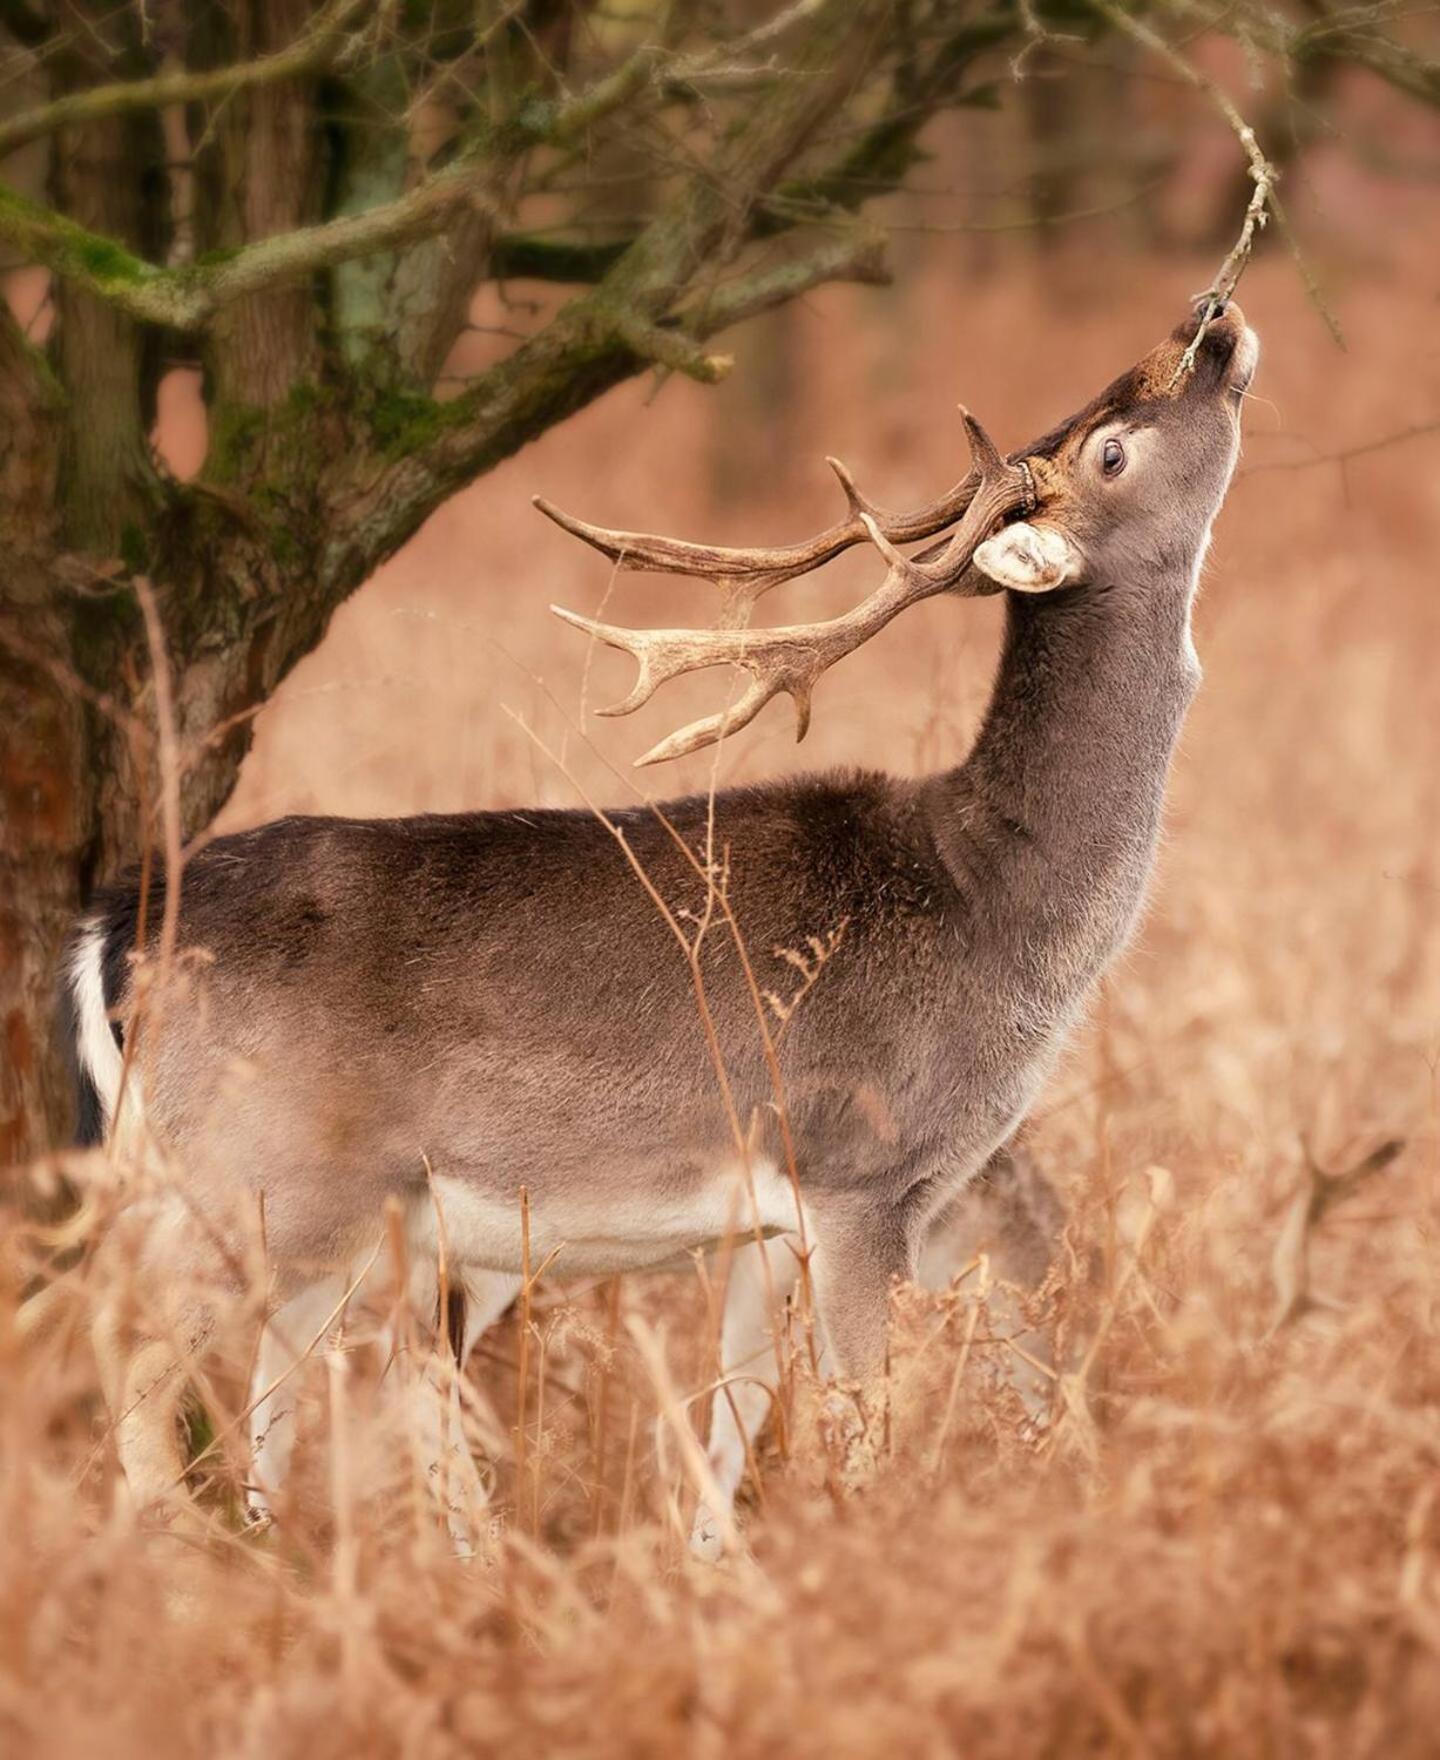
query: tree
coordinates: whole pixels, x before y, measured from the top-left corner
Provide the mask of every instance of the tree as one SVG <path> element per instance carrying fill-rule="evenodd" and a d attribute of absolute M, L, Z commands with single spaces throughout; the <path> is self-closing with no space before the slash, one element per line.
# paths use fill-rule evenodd
<path fill-rule="evenodd" d="M 590 0 L 170 0 L 0 0 L 0 23 L 25 99 L 0 127 L 5 164 L 44 154 L 47 199 L 0 182 L 0 244 L 50 273 L 51 327 L 38 346 L 0 301 L 0 517 L 7 542 L 0 619 L 0 1166 L 64 1137 L 69 1104 L 48 1028 L 57 949 L 94 886 L 137 860 L 156 835 L 157 692 L 172 696 L 182 834 L 201 832 L 233 786 L 256 709 L 323 633 L 332 611 L 453 492 L 626 377 L 651 369 L 715 381 L 730 363 L 706 346 L 721 331 L 831 279 L 881 280 L 884 237 L 863 216 L 865 202 L 902 184 L 934 113 L 989 89 L 1017 53 L 1056 30 L 1071 44 L 1117 29 L 1143 51 L 1147 39 L 1114 0 L 1039 7 L 1028 0 L 796 0 L 764 10 L 743 0 L 676 0 L 615 14 Z M 1273 7 L 1184 10 L 1286 66 L 1349 58 L 1419 99 L 1436 100 L 1435 71 L 1364 15 L 1310 0 L 1298 20 Z M 481 283 L 530 278 L 573 290 L 545 324 L 454 396 L 439 396 L 441 374 Z M 202 472 L 186 484 L 169 477 L 151 447 L 158 381 L 177 360 L 202 367 L 210 445 Z M 628 205 L 599 201 L 609 167 L 636 167 Z"/>

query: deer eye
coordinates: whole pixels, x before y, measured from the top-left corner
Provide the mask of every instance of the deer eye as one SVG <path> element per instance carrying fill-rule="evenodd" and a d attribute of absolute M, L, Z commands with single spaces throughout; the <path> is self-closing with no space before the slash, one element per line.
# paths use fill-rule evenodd
<path fill-rule="evenodd" d="M 1124 470 L 1126 463 L 1126 454 L 1124 446 L 1118 438 L 1110 437 L 1104 443 L 1102 449 L 1102 470 L 1105 477 L 1110 478 L 1116 477 Z"/>

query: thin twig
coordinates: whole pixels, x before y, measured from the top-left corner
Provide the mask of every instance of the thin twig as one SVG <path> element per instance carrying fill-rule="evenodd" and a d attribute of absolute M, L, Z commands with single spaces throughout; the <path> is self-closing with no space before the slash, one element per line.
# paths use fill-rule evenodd
<path fill-rule="evenodd" d="M 1216 108 L 1236 137 L 1246 158 L 1253 187 L 1238 235 L 1205 294 L 1201 320 L 1171 379 L 1174 386 L 1192 370 L 1209 327 L 1233 296 L 1253 250 L 1256 235 L 1265 227 L 1279 174 L 1262 149 L 1254 130 L 1224 90 L 1154 29 L 1112 0 L 1089 0 L 1093 9 L 1138 45 L 1164 60 L 1181 78 Z"/>

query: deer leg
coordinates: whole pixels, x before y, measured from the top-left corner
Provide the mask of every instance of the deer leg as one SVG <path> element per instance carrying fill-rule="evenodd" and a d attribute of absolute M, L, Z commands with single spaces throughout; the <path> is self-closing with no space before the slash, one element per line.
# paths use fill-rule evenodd
<path fill-rule="evenodd" d="M 245 1497 L 251 1522 L 260 1527 L 269 1523 L 288 1476 L 294 1446 L 298 1397 L 298 1365 L 316 1342 L 318 1331 L 340 1303 L 347 1285 L 344 1279 L 339 1276 L 323 1279 L 294 1297 L 264 1323 L 252 1378 L 250 1429 L 252 1471 Z"/>
<path fill-rule="evenodd" d="M 462 1387 L 466 1362 L 482 1334 L 507 1310 L 521 1284 L 515 1276 L 470 1270 L 450 1293 L 450 1312 L 440 1315 L 436 1346 L 411 1365 L 409 1383 L 419 1464 L 458 1558 L 474 1557 L 490 1502 L 476 1459 L 465 1414 Z"/>
<path fill-rule="evenodd" d="M 724 1307 L 721 1343 L 721 1383 L 712 1399 L 708 1459 L 727 1513 L 747 1468 L 754 1442 L 769 1418 L 776 1389 L 776 1343 L 785 1302 L 798 1279 L 798 1262 L 783 1239 L 766 1248 L 754 1242 L 736 1248 L 731 1258 Z M 704 1559 L 716 1560 L 724 1550 L 716 1511 L 702 1501 L 695 1512 L 690 1541 L 691 1553 Z"/>
<path fill-rule="evenodd" d="M 816 1248 L 811 1268 L 818 1314 L 827 1343 L 829 1371 L 835 1382 L 826 1408 L 841 1459 L 842 1483 L 857 1489 L 874 1473 L 887 1406 L 885 1376 L 887 1357 L 890 1289 L 894 1282 L 914 1278 L 917 1257 L 911 1221 L 899 1209 L 846 1208 L 816 1216 L 814 1235 Z"/>
<path fill-rule="evenodd" d="M 103 1293 L 92 1324 L 92 1342 L 127 1495 L 136 1511 L 170 1521 L 193 1509 L 183 1482 L 187 1459 L 179 1414 L 186 1386 L 185 1359 L 202 1345 L 213 1317 L 198 1293 L 199 1283 L 198 1268 L 181 1207 L 163 1204 L 142 1206 L 120 1221 L 97 1255 L 92 1271 Z M 155 1308 L 146 1308 L 137 1300 L 137 1290 L 155 1291 Z"/>
<path fill-rule="evenodd" d="M 470 1461 L 473 1470 L 475 1452 L 473 1426 L 466 1423 L 466 1371 L 471 1355 L 480 1339 L 508 1310 L 521 1289 L 521 1279 L 512 1275 L 482 1271 L 468 1271 L 463 1274 L 463 1320 L 459 1338 L 450 1338 L 456 1361 L 456 1373 L 451 1379 L 451 1389 L 447 1404 L 447 1457 Z M 446 1517 L 457 1556 L 468 1557 L 474 1551 L 471 1531 Z M 482 1476 L 475 1471 L 471 1505 L 476 1518 L 483 1517 L 490 1498 Z M 491 1422 L 496 1441 L 491 1446 L 492 1454 L 499 1445 L 499 1422 Z"/>
<path fill-rule="evenodd" d="M 178 1416 L 184 1383 L 179 1354 L 167 1338 L 140 1335 L 114 1305 L 107 1305 L 97 1317 L 92 1335 L 120 1466 L 129 1498 L 138 1512 L 163 1511 L 180 1496 L 186 1463 Z"/>
<path fill-rule="evenodd" d="M 1054 1384 L 1046 1369 L 1054 1369 L 1051 1341 L 1045 1332 L 1028 1324 L 1023 1296 L 1039 1287 L 1052 1263 L 1067 1216 L 1063 1202 L 1024 1145 L 1008 1145 L 997 1151 L 983 1170 L 952 1201 L 933 1223 L 921 1254 L 920 1280 L 927 1288 L 940 1289 L 980 1251 L 989 1254 L 995 1281 L 988 1303 L 998 1333 L 1014 1340 L 1020 1351 L 1010 1353 L 1013 1384 L 1025 1406 L 1030 1431 L 1042 1432 L 1051 1414 Z"/>

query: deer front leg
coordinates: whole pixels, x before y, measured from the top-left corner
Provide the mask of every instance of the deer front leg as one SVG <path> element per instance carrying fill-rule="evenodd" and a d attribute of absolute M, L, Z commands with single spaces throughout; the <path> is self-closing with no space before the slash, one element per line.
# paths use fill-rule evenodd
<path fill-rule="evenodd" d="M 464 1314 L 460 1336 L 449 1341 L 454 1353 L 454 1366 L 441 1392 L 444 1414 L 444 1439 L 438 1444 L 431 1476 L 444 1512 L 447 1527 L 457 1558 L 473 1557 L 490 1498 L 482 1476 L 477 1469 L 471 1431 L 465 1420 L 463 1385 L 469 1359 L 480 1338 L 503 1316 L 520 1291 L 521 1279 L 512 1275 L 482 1271 L 466 1271 L 462 1278 Z M 448 1494 L 453 1487 L 460 1495 Z"/>
<path fill-rule="evenodd" d="M 887 1406 L 885 1379 L 891 1285 L 915 1278 L 917 1249 L 904 1213 L 895 1208 L 847 1206 L 817 1216 L 814 1231 L 816 1248 L 811 1267 L 817 1310 L 827 1345 L 829 1371 L 836 1384 L 826 1405 L 840 1441 L 842 1484 L 857 1489 L 874 1473 Z"/>
<path fill-rule="evenodd" d="M 476 1459 L 472 1424 L 466 1424 L 464 1381 L 468 1359 L 483 1333 L 507 1310 L 521 1286 L 518 1276 L 457 1267 L 448 1295 L 446 1314 L 438 1311 L 438 1281 L 433 1264 L 412 1267 L 409 1301 L 418 1323 L 424 1315 L 437 1321 L 433 1343 L 419 1342 L 415 1351 L 403 1351 L 397 1361 L 406 1396 L 416 1471 L 421 1475 L 458 1558 L 473 1559 L 479 1548 L 489 1505 L 488 1489 Z M 418 1327 L 423 1341 L 429 1323 Z M 458 1307 L 461 1324 L 455 1330 Z"/>
<path fill-rule="evenodd" d="M 328 1319 L 341 1306 L 348 1282 L 339 1275 L 321 1280 L 295 1296 L 264 1324 L 252 1378 L 250 1430 L 252 1470 L 245 1497 L 251 1523 L 258 1528 L 269 1525 L 288 1477 L 295 1441 L 299 1365 L 312 1348 L 324 1349 L 325 1341 L 318 1335 Z"/>

